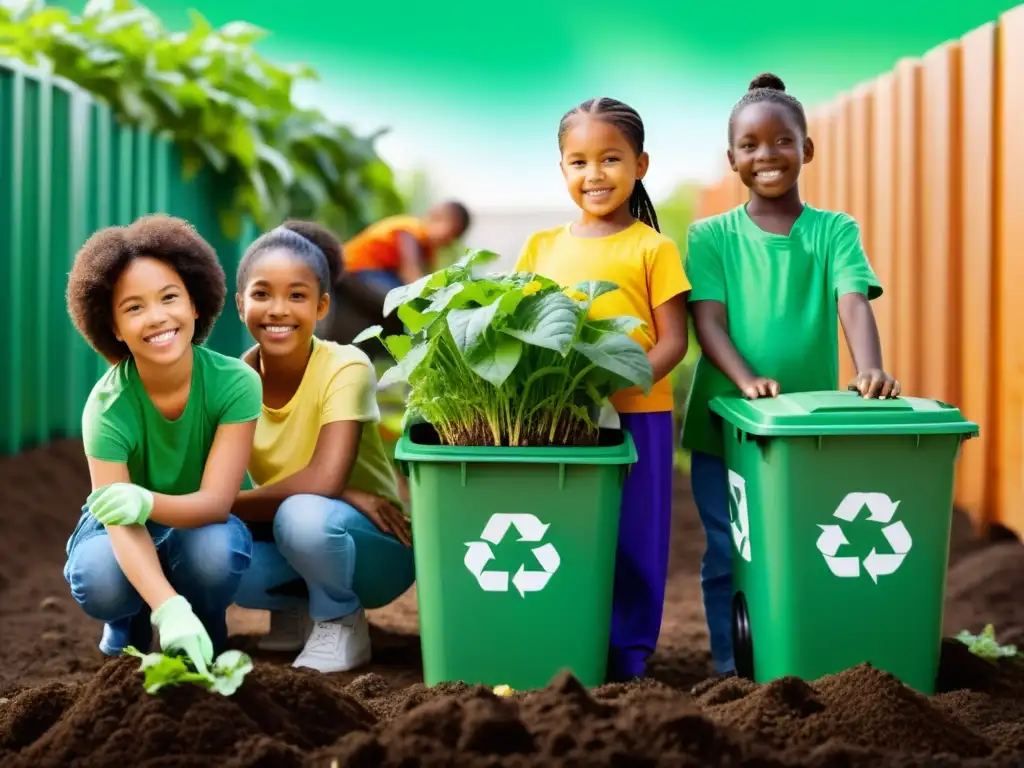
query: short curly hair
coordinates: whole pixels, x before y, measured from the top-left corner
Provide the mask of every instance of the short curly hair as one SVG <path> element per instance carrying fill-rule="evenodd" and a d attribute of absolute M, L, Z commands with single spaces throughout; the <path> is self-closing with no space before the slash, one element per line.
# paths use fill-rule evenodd
<path fill-rule="evenodd" d="M 114 288 L 123 271 L 137 257 L 150 257 L 164 262 L 179 274 L 198 314 L 192 343 L 200 344 L 207 338 L 224 305 L 226 294 L 225 273 L 213 248 L 188 221 L 162 214 L 143 216 L 128 226 L 107 227 L 93 234 L 77 253 L 69 277 L 66 295 L 69 314 L 77 330 L 95 350 L 111 363 L 119 362 L 131 355 L 128 346 L 117 339 L 114 332 L 112 301 Z"/>

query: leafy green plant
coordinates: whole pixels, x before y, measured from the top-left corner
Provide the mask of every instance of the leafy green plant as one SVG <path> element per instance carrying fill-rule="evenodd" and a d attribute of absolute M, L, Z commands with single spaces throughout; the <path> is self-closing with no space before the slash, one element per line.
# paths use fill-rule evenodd
<path fill-rule="evenodd" d="M 245 677 L 254 668 L 251 659 L 247 654 L 237 650 L 227 650 L 215 659 L 208 675 L 198 672 L 187 656 L 158 653 L 143 654 L 131 645 L 124 649 L 123 654 L 141 659 L 140 669 L 144 674 L 144 686 L 147 693 L 154 694 L 165 686 L 192 683 L 225 696 L 233 695 L 241 685 Z"/>
<path fill-rule="evenodd" d="M 474 277 L 473 267 L 499 258 L 492 251 L 474 250 L 451 266 L 391 291 L 385 299 L 384 317 L 396 311 L 409 333 L 383 337 L 380 325 L 366 329 L 354 342 L 379 337 L 397 363 L 381 377 L 381 386 L 407 381 L 410 391 L 407 404 L 411 412 L 433 425 L 443 443 L 454 445 L 526 446 L 595 444 L 601 407 L 612 392 L 636 386 L 649 393 L 653 372 L 644 350 L 629 334 L 643 323 L 628 315 L 596 320 L 587 318 L 593 300 L 619 287 L 609 282 L 585 282 L 569 289 L 532 272 Z"/>
<path fill-rule="evenodd" d="M 997 642 L 993 624 L 987 624 L 980 635 L 974 635 L 963 629 L 955 638 L 969 647 L 970 652 L 981 658 L 994 662 L 1002 658 L 1016 658 L 1018 653 L 1016 645 L 1001 645 Z"/>
<path fill-rule="evenodd" d="M 318 217 L 350 233 L 382 216 L 402 209 L 402 203 L 390 168 L 377 156 L 374 145 L 377 136 L 357 137 L 348 128 L 332 123 L 320 111 L 300 108 L 292 99 L 292 86 L 301 79 L 316 79 L 316 72 L 305 66 L 275 66 L 257 54 L 252 46 L 268 32 L 240 20 L 216 29 L 198 12 L 190 11 L 192 28 L 172 35 L 149 9 L 132 0 L 89 0 L 80 17 L 37 0 L 0 0 L 0 57 L 8 57 L 68 79 L 108 103 L 123 122 L 170 134 L 183 151 L 186 177 L 206 164 L 227 177 L 235 192 L 220 211 L 226 234 L 237 237 L 244 214 L 250 216 L 264 229 L 289 216 Z"/>

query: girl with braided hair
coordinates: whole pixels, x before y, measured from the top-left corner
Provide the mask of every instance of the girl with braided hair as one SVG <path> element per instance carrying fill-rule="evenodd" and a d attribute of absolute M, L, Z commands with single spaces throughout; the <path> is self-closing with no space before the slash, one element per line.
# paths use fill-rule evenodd
<path fill-rule="evenodd" d="M 654 386 L 648 395 L 635 386 L 616 393 L 610 398 L 624 428 L 632 434 L 639 456 L 626 482 L 623 493 L 616 563 L 608 673 L 609 680 L 628 680 L 645 675 L 647 659 L 655 649 L 661 625 L 668 562 L 673 462 L 673 393 L 668 375 L 686 354 L 688 337 L 685 299 L 690 288 L 676 244 L 660 232 L 654 207 L 642 182 L 648 170 L 649 156 L 644 150 L 645 128 L 636 110 L 612 98 L 594 98 L 563 115 L 558 132 L 561 168 L 569 193 L 582 213 L 577 221 L 531 235 L 519 258 L 516 271 L 538 273 L 569 287 L 587 280 L 612 281 L 620 288 L 596 298 L 590 310 L 593 319 L 630 314 L 645 323 L 632 334 L 647 352 L 653 371 Z"/>
<path fill-rule="evenodd" d="M 728 125 L 728 160 L 749 193 L 749 201 L 727 212 L 695 222 L 688 230 L 686 270 L 692 286 L 690 305 L 702 354 L 696 366 L 681 442 L 690 450 L 693 494 L 708 542 L 700 573 L 715 669 L 722 676 L 736 673 L 732 642 L 732 549 L 726 472 L 721 428 L 710 419 L 709 402 L 720 395 L 740 395 L 755 399 L 792 392 L 836 389 L 839 373 L 837 316 L 841 323 L 859 375 L 850 387 L 864 397 L 899 397 L 900 384 L 883 370 L 881 345 L 870 301 L 882 295 L 882 288 L 865 255 L 857 222 L 845 213 L 816 209 L 802 202 L 797 182 L 803 166 L 815 157 L 803 108 L 776 75 L 764 74 L 757 76 L 732 111 Z"/>

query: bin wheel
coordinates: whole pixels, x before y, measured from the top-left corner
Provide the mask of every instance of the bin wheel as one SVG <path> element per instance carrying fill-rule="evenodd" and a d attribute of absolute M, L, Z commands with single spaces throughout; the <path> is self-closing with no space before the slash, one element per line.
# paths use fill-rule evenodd
<path fill-rule="evenodd" d="M 732 620 L 733 650 L 737 676 L 754 680 L 754 666 L 753 643 L 746 598 L 743 592 L 736 592 L 733 598 L 732 607 Z"/>

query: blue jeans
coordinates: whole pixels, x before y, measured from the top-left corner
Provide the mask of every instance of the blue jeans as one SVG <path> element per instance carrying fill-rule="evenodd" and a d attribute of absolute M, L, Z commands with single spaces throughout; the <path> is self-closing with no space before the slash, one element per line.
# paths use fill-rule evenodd
<path fill-rule="evenodd" d="M 223 649 L 227 638 L 226 609 L 231 603 L 243 572 L 249 567 L 252 553 L 252 537 L 240 519 L 231 516 L 225 523 L 217 523 L 193 529 L 175 529 L 153 524 L 147 524 L 164 571 L 172 587 L 189 602 L 209 634 L 216 653 Z M 85 511 L 68 542 L 64 575 L 73 596 L 87 615 L 106 623 L 99 648 L 105 655 L 119 655 L 126 645 L 134 645 L 144 652 L 149 649 L 153 638 L 149 608 L 125 576 L 116 560 L 105 528 Z"/>
<path fill-rule="evenodd" d="M 701 581 L 705 611 L 710 637 L 711 650 L 716 672 L 723 675 L 735 671 L 732 637 L 732 600 L 733 596 L 732 553 L 726 469 L 723 458 L 694 451 L 691 457 L 691 479 L 693 495 L 705 533 L 706 547 L 702 562 Z"/>
<path fill-rule="evenodd" d="M 397 273 L 382 269 L 374 269 L 372 270 L 364 270 L 354 273 L 358 278 L 371 285 L 384 289 L 390 290 L 402 285 L 401 279 Z"/>
<path fill-rule="evenodd" d="M 284 500 L 276 512 L 273 524 L 273 542 L 255 541 L 252 567 L 245 573 L 235 597 L 235 603 L 244 608 L 274 610 L 305 607 L 307 599 L 301 596 L 271 592 L 276 588 L 298 579 L 304 580 L 308 591 L 308 612 L 313 621 L 328 621 L 349 615 L 361 608 L 374 609 L 391 603 L 409 589 L 415 579 L 413 551 L 391 535 L 383 533 L 360 512 L 343 501 L 310 494 L 297 494 Z"/>

